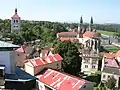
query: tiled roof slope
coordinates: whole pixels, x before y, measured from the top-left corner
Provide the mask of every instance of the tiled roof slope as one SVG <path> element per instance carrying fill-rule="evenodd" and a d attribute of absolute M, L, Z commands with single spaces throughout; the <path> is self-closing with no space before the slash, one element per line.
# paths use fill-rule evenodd
<path fill-rule="evenodd" d="M 84 86 L 85 83 L 89 83 L 89 82 L 83 79 L 82 79 L 68 75 L 69 74 L 62 73 L 51 69 L 47 69 L 43 74 L 38 76 L 38 79 L 42 82 L 53 88 L 57 90 L 80 90 L 80 88 Z"/>

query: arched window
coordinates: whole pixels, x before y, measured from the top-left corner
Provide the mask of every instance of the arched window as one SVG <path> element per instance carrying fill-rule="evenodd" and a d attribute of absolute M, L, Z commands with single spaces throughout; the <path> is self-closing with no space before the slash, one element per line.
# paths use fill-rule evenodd
<path fill-rule="evenodd" d="M 16 23 L 18 23 L 18 20 L 16 20 Z"/>

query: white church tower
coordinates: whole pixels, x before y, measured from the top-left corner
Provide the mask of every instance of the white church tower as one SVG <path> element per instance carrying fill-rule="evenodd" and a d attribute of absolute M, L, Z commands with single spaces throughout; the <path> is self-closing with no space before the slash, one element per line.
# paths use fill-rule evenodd
<path fill-rule="evenodd" d="M 17 13 L 17 8 L 15 9 L 15 13 L 11 18 L 11 33 L 15 33 L 14 32 L 16 33 L 20 31 L 20 18 Z"/>

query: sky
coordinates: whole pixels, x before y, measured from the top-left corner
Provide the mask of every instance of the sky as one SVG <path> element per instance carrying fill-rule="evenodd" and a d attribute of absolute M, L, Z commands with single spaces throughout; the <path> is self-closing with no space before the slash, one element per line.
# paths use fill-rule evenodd
<path fill-rule="evenodd" d="M 83 17 L 83 21 L 88 23 L 90 21 L 90 17 L 92 16 L 94 20 L 94 23 L 120 23 L 120 0 L 1 0 L 0 5 L 0 18 L 3 19 L 10 19 L 14 13 L 14 9 L 16 8 L 18 9 L 18 13 L 21 18 L 21 19 L 25 20 L 29 20 L 50 21 L 67 22 L 76 22 L 78 23 L 81 16 Z"/>

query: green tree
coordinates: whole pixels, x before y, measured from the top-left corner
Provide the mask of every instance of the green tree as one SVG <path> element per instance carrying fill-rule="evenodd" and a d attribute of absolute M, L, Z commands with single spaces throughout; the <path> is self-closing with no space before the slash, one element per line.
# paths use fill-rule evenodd
<path fill-rule="evenodd" d="M 74 75 L 78 75 L 81 69 L 81 58 L 79 57 L 79 53 L 77 47 L 70 41 L 66 41 L 62 42 L 59 42 L 56 46 L 55 50 L 52 52 L 57 53 L 58 53 L 62 56 L 64 60 L 62 62 L 62 70 L 67 73 Z"/>
<path fill-rule="evenodd" d="M 106 83 L 106 87 L 109 89 L 114 90 L 116 85 L 116 80 L 113 76 L 109 78 L 108 79 Z"/>

